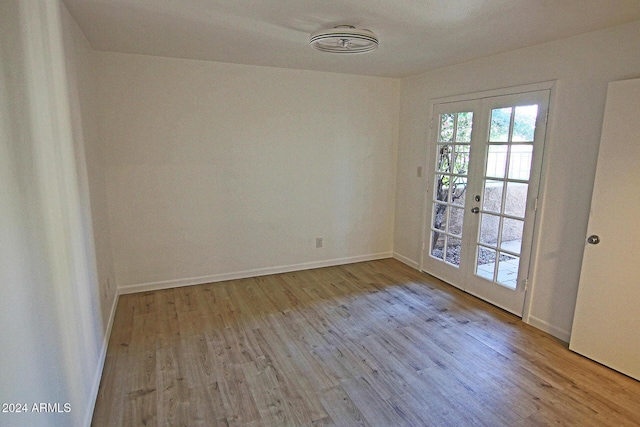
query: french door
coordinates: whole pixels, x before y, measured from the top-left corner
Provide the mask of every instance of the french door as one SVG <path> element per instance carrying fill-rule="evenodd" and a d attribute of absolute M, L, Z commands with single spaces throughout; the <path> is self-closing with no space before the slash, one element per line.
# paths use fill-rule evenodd
<path fill-rule="evenodd" d="M 434 105 L 432 141 L 433 154 L 429 172 L 427 230 L 423 254 L 423 270 L 453 285 L 517 315 L 522 315 L 532 242 L 549 97 L 549 90 Z"/>

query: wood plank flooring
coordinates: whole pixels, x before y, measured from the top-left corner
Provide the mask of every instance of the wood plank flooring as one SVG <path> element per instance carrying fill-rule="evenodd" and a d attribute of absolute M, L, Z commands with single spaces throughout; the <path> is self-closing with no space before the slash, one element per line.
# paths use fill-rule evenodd
<path fill-rule="evenodd" d="M 122 296 L 118 305 L 92 425 L 97 426 L 457 426 L 539 426 L 543 425 L 618 426 L 640 426 L 640 383 L 569 351 L 567 345 L 503 312 L 392 259 Z"/>

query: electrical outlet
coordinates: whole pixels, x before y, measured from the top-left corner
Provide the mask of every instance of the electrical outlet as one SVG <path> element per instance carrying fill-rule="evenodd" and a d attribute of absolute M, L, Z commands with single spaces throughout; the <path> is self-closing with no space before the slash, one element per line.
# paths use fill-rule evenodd
<path fill-rule="evenodd" d="M 323 246 L 323 238 L 321 237 L 317 237 L 316 240 L 316 248 L 322 248 Z"/>

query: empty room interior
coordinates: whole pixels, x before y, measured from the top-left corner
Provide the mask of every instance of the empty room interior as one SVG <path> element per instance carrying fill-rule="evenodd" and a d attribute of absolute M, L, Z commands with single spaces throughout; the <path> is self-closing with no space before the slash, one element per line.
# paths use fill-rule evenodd
<path fill-rule="evenodd" d="M 640 425 L 640 237 L 639 212 L 640 4 L 637 0 L 336 1 L 128 0 L 4 0 L 0 3 L 1 273 L 0 426 L 293 426 Z"/>

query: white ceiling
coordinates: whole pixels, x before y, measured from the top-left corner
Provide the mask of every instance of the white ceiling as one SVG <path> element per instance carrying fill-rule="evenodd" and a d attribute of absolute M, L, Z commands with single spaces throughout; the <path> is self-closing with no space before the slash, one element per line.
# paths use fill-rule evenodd
<path fill-rule="evenodd" d="M 491 55 L 633 21 L 640 20 L 640 0 L 315 0 L 63 0 L 95 50 L 99 50 L 257 65 L 390 77 L 402 77 Z M 375 52 L 356 55 L 343 55 L 318 52 L 308 45 L 309 33 L 343 24 L 370 29 L 379 36 L 380 46 Z"/>

